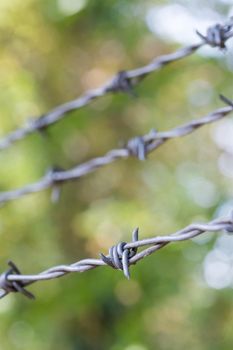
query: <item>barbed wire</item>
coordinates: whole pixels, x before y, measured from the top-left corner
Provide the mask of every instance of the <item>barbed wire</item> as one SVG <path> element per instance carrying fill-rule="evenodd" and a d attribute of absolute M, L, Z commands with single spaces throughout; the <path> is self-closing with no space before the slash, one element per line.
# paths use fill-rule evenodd
<path fill-rule="evenodd" d="M 215 232 L 220 231 L 233 232 L 233 212 L 227 217 L 214 220 L 208 223 L 192 224 L 168 236 L 160 236 L 138 240 L 138 229 L 133 230 L 131 243 L 121 242 L 110 248 L 108 255 L 100 254 L 100 259 L 84 259 L 70 265 L 59 265 L 48 269 L 40 273 L 32 275 L 24 275 L 12 261 L 9 262 L 9 269 L 0 275 L 0 299 L 8 294 L 14 292 L 22 293 L 29 298 L 35 297 L 26 287 L 38 281 L 47 280 L 58 278 L 72 272 L 82 272 L 102 266 L 109 266 L 115 269 L 122 270 L 126 277 L 130 278 L 129 267 L 170 243 L 188 240 L 206 232 Z M 88 92 L 77 99 L 57 107 L 45 115 L 10 133 L 0 140 L 0 149 L 7 148 L 14 142 L 36 131 L 42 131 L 64 117 L 70 112 L 88 105 L 91 101 L 108 93 L 121 92 L 132 93 L 133 87 L 149 74 L 165 65 L 190 55 L 205 44 L 225 50 L 225 41 L 233 36 L 233 22 L 232 17 L 227 24 L 223 25 L 218 24 L 208 29 L 206 35 L 197 32 L 198 36 L 202 39 L 201 43 L 187 47 L 170 54 L 161 56 L 145 66 L 137 69 L 118 73 L 108 83 L 97 89 Z M 216 110 L 204 117 L 164 132 L 151 131 L 146 135 L 134 138 L 128 141 L 124 148 L 110 150 L 105 156 L 96 158 L 65 171 L 53 168 L 38 181 L 15 190 L 0 193 L 0 202 L 4 203 L 30 193 L 41 191 L 47 188 L 52 188 L 54 199 L 59 193 L 60 185 L 67 181 L 74 180 L 86 175 L 98 168 L 111 163 L 118 159 L 134 156 L 144 161 L 148 154 L 170 139 L 184 136 L 194 131 L 198 128 L 221 119 L 233 111 L 233 102 L 222 95 L 221 99 L 229 105 Z M 138 248 L 146 248 L 138 252 Z"/>
<path fill-rule="evenodd" d="M 233 230 L 233 211 L 228 217 L 216 219 L 207 223 L 200 223 L 192 224 L 170 235 L 164 236 L 158 236 L 146 239 L 138 240 L 138 227 L 133 232 L 132 237 L 132 241 L 128 243 L 124 242 L 121 242 L 109 249 L 109 253 L 107 256 L 101 253 L 100 255 L 100 259 L 84 259 L 69 265 L 60 265 L 53 267 L 34 275 L 23 275 L 15 264 L 11 261 L 8 263 L 10 267 L 8 270 L 0 275 L 0 290 L 1 288 L 0 299 L 12 292 L 18 292 L 23 294 L 27 297 L 33 299 L 34 295 L 25 288 L 33 283 L 40 281 L 49 280 L 61 277 L 72 272 L 84 272 L 102 266 L 109 266 L 115 269 L 122 270 L 125 276 L 129 279 L 130 277 L 129 267 L 160 249 L 173 242 L 179 242 L 189 240 L 208 231 L 209 232 L 213 232 L 224 231 L 232 234 Z M 148 247 L 141 251 L 137 252 L 141 247 Z"/>
<path fill-rule="evenodd" d="M 86 175 L 119 159 L 125 159 L 131 157 L 136 157 L 140 160 L 145 160 L 148 154 L 156 149 L 170 139 L 181 137 L 189 134 L 193 132 L 197 129 L 205 125 L 212 123 L 221 119 L 233 111 L 233 105 L 230 99 L 220 95 L 221 99 L 229 105 L 227 106 L 216 110 L 202 118 L 193 120 L 186 124 L 179 126 L 168 131 L 160 132 L 153 130 L 143 136 L 134 138 L 129 140 L 124 148 L 115 149 L 111 150 L 101 157 L 94 158 L 84 163 L 80 164 L 69 170 L 60 170 L 57 168 L 50 169 L 43 177 L 36 182 L 32 183 L 20 188 L 10 191 L 0 192 L 0 203 L 4 204 L 5 203 L 29 194 L 41 191 L 50 188 L 52 189 L 52 199 L 58 200 L 60 191 L 60 186 L 66 182 L 78 179 Z"/>
<path fill-rule="evenodd" d="M 66 117 L 70 112 L 84 107 L 94 100 L 110 93 L 125 92 L 132 94 L 133 92 L 133 87 L 143 80 L 147 76 L 155 71 L 160 69 L 168 64 L 186 57 L 192 54 L 204 45 L 208 45 L 212 47 L 218 47 L 221 49 L 226 49 L 225 42 L 233 36 L 233 19 L 232 17 L 224 24 L 217 24 L 207 29 L 206 35 L 201 34 L 199 31 L 195 31 L 201 40 L 200 43 L 188 46 L 169 54 L 160 56 L 144 66 L 132 70 L 122 71 L 113 76 L 110 80 L 97 89 L 90 90 L 85 93 L 76 99 L 58 106 L 36 119 L 31 119 L 23 126 L 9 133 L 0 139 L 0 150 L 7 148 L 13 143 L 22 139 L 28 135 L 38 131 L 43 132 L 51 125 Z"/>

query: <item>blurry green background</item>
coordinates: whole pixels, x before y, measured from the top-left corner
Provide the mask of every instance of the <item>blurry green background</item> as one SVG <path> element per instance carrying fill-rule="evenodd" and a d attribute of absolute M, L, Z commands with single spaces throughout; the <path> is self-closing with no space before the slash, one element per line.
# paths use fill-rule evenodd
<path fill-rule="evenodd" d="M 169 246 L 131 268 L 132 280 L 127 282 L 122 273 L 105 267 L 82 274 L 73 274 L 56 280 L 34 284 L 29 289 L 38 296 L 34 303 L 20 295 L 10 295 L 0 301 L 0 349 L 8 350 L 21 349 L 39 350 L 64 349 L 100 350 L 197 349 L 233 349 L 232 323 L 233 317 L 233 237 L 220 234 L 206 234 L 203 238 Z M 107 253 L 109 247 L 121 240 L 129 240 L 134 227 L 140 226 L 140 238 L 171 233 L 194 221 L 206 221 L 228 212 L 232 205 L 233 153 L 233 124 L 231 116 L 220 122 L 206 127 L 182 139 L 172 140 L 150 155 L 146 162 L 140 162 L 136 159 L 116 162 L 81 179 L 63 186 L 60 201 L 56 204 L 51 203 L 49 190 L 13 201 L 0 208 L 0 271 L 7 269 L 7 260 L 12 259 L 24 273 L 36 273 L 56 264 L 69 264 L 85 257 L 98 257 L 99 252 Z M 204 30 L 210 24 L 225 20 L 232 10 L 233 1 L 163 1 L 27 0 L 0 0 L 0 86 L 1 136 L 20 126 L 29 119 L 40 115 L 57 105 L 75 98 L 88 89 L 98 87 L 117 71 L 134 68 L 146 64 L 155 57 L 172 51 L 184 45 L 197 42 L 195 29 Z M 0 191 L 10 190 L 36 180 L 45 174 L 51 166 L 56 165 L 66 169 L 120 145 L 131 137 L 145 133 L 154 128 L 163 131 L 202 116 L 223 104 L 217 99 L 220 92 L 232 98 L 233 40 L 228 40 L 228 52 L 207 48 L 150 76 L 136 88 L 137 99 L 123 94 L 109 95 L 72 114 L 49 129 L 46 135 L 36 133 L 0 152 Z"/>

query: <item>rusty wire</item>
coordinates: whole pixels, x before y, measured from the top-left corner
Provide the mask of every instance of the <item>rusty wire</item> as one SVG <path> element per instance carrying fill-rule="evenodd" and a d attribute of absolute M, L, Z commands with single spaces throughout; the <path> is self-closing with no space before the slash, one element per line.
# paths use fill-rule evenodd
<path fill-rule="evenodd" d="M 231 18 L 224 24 L 217 24 L 207 29 L 206 36 L 197 31 L 197 35 L 202 39 L 200 43 L 188 46 L 166 55 L 159 56 L 146 65 L 132 70 L 122 71 L 117 74 L 99 88 L 88 91 L 76 99 L 68 102 L 56 107 L 45 114 L 36 119 L 31 119 L 23 126 L 15 130 L 0 138 L 0 150 L 7 148 L 15 142 L 24 138 L 28 135 L 38 131 L 44 131 L 51 125 L 66 117 L 70 112 L 85 107 L 92 101 L 110 93 L 125 92 L 132 94 L 133 90 L 133 87 L 154 71 L 158 70 L 170 63 L 177 61 L 190 55 L 200 48 L 205 45 L 222 49 L 226 48 L 225 44 L 227 40 L 233 36 L 233 19 Z"/>
<path fill-rule="evenodd" d="M 38 281 L 49 280 L 61 277 L 72 272 L 84 272 L 88 270 L 94 269 L 100 266 L 109 266 L 115 269 L 123 270 L 124 275 L 128 278 L 130 278 L 129 267 L 136 264 L 139 261 L 148 256 L 172 242 L 179 242 L 189 240 L 206 232 L 214 232 L 223 231 L 232 234 L 233 230 L 233 211 L 228 217 L 216 219 L 207 223 L 202 223 L 192 224 L 170 235 L 164 236 L 158 236 L 140 240 L 138 240 L 138 228 L 133 231 L 132 237 L 132 241 L 128 243 L 124 242 L 120 242 L 115 246 L 111 247 L 107 256 L 100 254 L 100 259 L 84 259 L 69 265 L 60 265 L 56 266 L 37 274 L 31 275 L 23 275 L 18 268 L 13 262 L 9 261 L 10 269 L 0 275 L 0 288 L 1 290 L 0 299 L 12 292 L 16 292 L 21 293 L 27 297 L 33 299 L 34 295 L 24 288 L 29 285 Z M 147 247 L 138 253 L 137 250 L 142 247 Z"/>
<path fill-rule="evenodd" d="M 103 156 L 92 159 L 84 163 L 80 164 L 69 170 L 59 170 L 58 168 L 50 169 L 42 178 L 35 182 L 14 190 L 4 192 L 0 192 L 0 203 L 3 203 L 17 199 L 25 195 L 41 191 L 50 188 L 52 189 L 52 198 L 58 199 L 60 186 L 66 182 L 78 179 L 92 172 L 101 167 L 103 167 L 119 159 L 125 159 L 131 157 L 136 157 L 140 160 L 146 159 L 147 154 L 156 149 L 170 139 L 181 137 L 189 134 L 201 127 L 207 124 L 220 120 L 233 111 L 233 106 L 232 101 L 221 95 L 220 94 L 221 99 L 229 105 L 227 106 L 216 110 L 202 118 L 193 120 L 186 124 L 179 126 L 168 131 L 160 132 L 153 130 L 143 136 L 134 138 L 128 141 L 128 142 L 124 148 L 114 149 L 108 152 Z"/>

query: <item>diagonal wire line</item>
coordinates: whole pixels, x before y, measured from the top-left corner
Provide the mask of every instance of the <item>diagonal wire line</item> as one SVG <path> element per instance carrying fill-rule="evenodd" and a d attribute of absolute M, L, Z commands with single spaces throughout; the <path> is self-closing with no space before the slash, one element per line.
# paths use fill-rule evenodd
<path fill-rule="evenodd" d="M 10 147 L 14 143 L 24 138 L 28 135 L 38 131 L 44 131 L 51 125 L 68 116 L 70 112 L 84 107 L 91 103 L 92 101 L 110 93 L 125 92 L 132 93 L 132 88 L 147 76 L 155 71 L 160 69 L 168 64 L 189 56 L 203 46 L 208 45 L 212 47 L 218 47 L 221 49 L 225 49 L 225 42 L 233 36 L 233 20 L 231 17 L 224 25 L 217 24 L 207 29 L 206 36 L 197 31 L 197 35 L 201 38 L 201 42 L 197 44 L 188 46 L 169 54 L 160 56 L 144 66 L 131 70 L 120 72 L 112 77 L 110 80 L 97 89 L 90 90 L 85 93 L 76 99 L 68 102 L 56 107 L 40 117 L 36 119 L 28 121 L 24 126 L 15 130 L 0 138 L 0 150 Z"/>
<path fill-rule="evenodd" d="M 191 224 L 184 228 L 172 234 L 163 236 L 158 236 L 141 240 L 138 240 L 138 229 L 134 230 L 132 241 L 128 243 L 122 242 L 109 249 L 109 255 L 105 256 L 102 254 L 100 255 L 101 259 L 84 259 L 69 265 L 59 265 L 48 269 L 37 274 L 29 275 L 21 274 L 18 268 L 11 262 L 9 264 L 12 268 L 0 275 L 0 288 L 2 291 L 0 298 L 2 298 L 11 292 L 20 292 L 31 298 L 34 297 L 25 287 L 38 281 L 49 280 L 61 277 L 72 272 L 84 272 L 102 266 L 108 265 L 115 269 L 123 270 L 124 274 L 129 278 L 129 267 L 131 266 L 160 249 L 173 242 L 180 242 L 192 239 L 193 238 L 206 232 L 223 232 L 233 233 L 233 213 L 230 213 L 227 217 L 216 219 L 207 223 L 201 223 Z M 143 248 L 138 254 L 136 250 L 142 248 Z M 123 247 L 120 252 L 118 248 L 123 245 Z M 126 258 L 122 258 L 125 254 Z"/>
<path fill-rule="evenodd" d="M 200 119 L 195 119 L 188 123 L 164 132 L 157 132 L 153 130 L 141 137 L 137 137 L 130 140 L 128 142 L 124 148 L 115 149 L 111 150 L 101 157 L 94 158 L 84 163 L 78 165 L 73 168 L 64 171 L 56 170 L 51 170 L 36 182 L 32 183 L 20 188 L 13 190 L 4 192 L 0 192 L 0 203 L 3 203 L 17 199 L 23 196 L 50 188 L 55 189 L 66 182 L 78 179 L 100 168 L 112 163 L 117 160 L 136 156 L 141 160 L 145 159 L 147 154 L 153 151 L 170 139 L 181 137 L 189 134 L 193 132 L 197 129 L 203 126 L 220 120 L 233 111 L 233 106 L 231 101 L 222 96 L 222 100 L 230 105 L 214 110 L 213 112 Z"/>

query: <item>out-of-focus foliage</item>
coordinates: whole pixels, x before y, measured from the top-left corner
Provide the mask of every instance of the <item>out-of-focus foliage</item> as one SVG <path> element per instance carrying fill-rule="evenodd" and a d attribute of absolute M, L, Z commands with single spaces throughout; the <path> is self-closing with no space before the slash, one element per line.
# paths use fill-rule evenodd
<path fill-rule="evenodd" d="M 233 238 L 225 236 L 225 241 L 215 241 L 213 235 L 203 240 L 171 245 L 132 268 L 132 281 L 126 281 L 122 273 L 104 267 L 79 275 L 75 274 L 53 281 L 37 283 L 29 288 L 39 297 L 32 303 L 19 295 L 11 295 L 0 301 L 0 330 L 1 348 L 6 350 L 23 349 L 39 350 L 64 349 L 100 350 L 195 349 L 203 350 L 232 349 L 232 254 L 228 249 Z M 140 226 L 142 237 L 170 233 L 196 220 L 207 220 L 229 209 L 231 204 L 233 168 L 232 121 L 230 117 L 217 125 L 208 126 L 182 139 L 170 141 L 151 155 L 145 163 L 134 159 L 115 163 L 84 178 L 63 187 L 60 201 L 55 205 L 51 204 L 49 191 L 28 196 L 3 206 L 0 211 L 0 265 L 3 272 L 10 257 L 26 273 L 38 272 L 53 265 L 73 262 L 85 257 L 95 257 L 120 240 L 129 240 L 133 227 Z M 98 86 L 117 71 L 146 64 L 156 56 L 170 52 L 189 40 L 187 32 L 195 33 L 192 24 L 218 20 L 229 14 L 231 1 L 167 1 L 23 0 L 0 0 L 0 87 L 1 131 L 2 135 L 25 122 L 31 117 L 38 116 L 54 106 L 74 98 L 86 90 Z M 94 156 L 100 155 L 131 137 L 148 131 L 152 128 L 163 130 L 202 116 L 222 104 L 218 100 L 219 91 L 232 98 L 232 44 L 228 42 L 229 52 L 219 53 L 217 49 L 209 49 L 170 66 L 148 78 L 136 89 L 138 97 L 134 99 L 122 94 L 105 97 L 68 117 L 50 128 L 46 134 L 35 134 L 0 153 L 0 190 L 7 190 L 38 179 L 53 165 L 68 168 Z"/>

